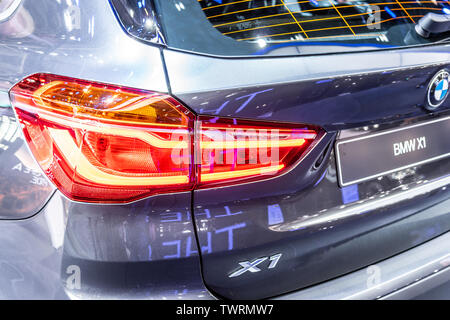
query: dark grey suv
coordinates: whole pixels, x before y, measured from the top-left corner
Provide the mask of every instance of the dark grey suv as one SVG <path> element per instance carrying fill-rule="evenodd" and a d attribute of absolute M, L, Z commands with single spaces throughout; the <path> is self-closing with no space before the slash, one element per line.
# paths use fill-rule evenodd
<path fill-rule="evenodd" d="M 450 97 L 450 4 L 446 1 L 304 0 L 0 0 L 0 299 L 215 299 L 371 299 L 450 298 Z"/>

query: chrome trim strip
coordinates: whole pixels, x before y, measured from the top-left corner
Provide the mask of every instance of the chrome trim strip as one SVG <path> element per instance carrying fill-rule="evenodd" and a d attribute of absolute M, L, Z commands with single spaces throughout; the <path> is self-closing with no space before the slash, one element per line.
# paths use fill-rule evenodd
<path fill-rule="evenodd" d="M 15 12 L 18 8 L 22 1 L 23 0 L 13 0 L 9 7 L 8 7 L 1 12 L 0 13 L 0 22 L 3 22 L 10 18 Z"/>
<path fill-rule="evenodd" d="M 338 141 L 335 146 L 336 150 L 336 161 L 337 165 L 338 181 L 340 186 L 344 187 L 358 183 L 366 181 L 398 171 L 402 170 L 416 166 L 425 164 L 434 161 L 450 156 L 450 152 L 445 154 L 418 162 L 397 168 L 392 169 L 381 173 L 356 180 L 351 181 L 344 183 L 342 176 L 341 162 L 339 150 L 339 146 L 343 144 L 350 143 L 356 141 L 374 138 L 375 137 L 409 129 L 426 125 L 429 125 L 437 122 L 446 121 L 450 119 L 450 117 L 447 117 L 439 119 L 433 120 L 399 128 L 383 131 L 373 134 L 365 135 L 361 137 L 351 138 L 352 139 Z"/>
<path fill-rule="evenodd" d="M 450 175 L 449 175 L 430 181 L 424 181 L 423 184 L 413 188 L 408 188 L 406 187 L 399 191 L 392 194 L 374 199 L 369 198 L 369 199 L 357 202 L 346 207 L 342 206 L 338 208 L 335 208 L 326 213 L 325 213 L 298 221 L 271 227 L 272 231 L 290 231 L 313 226 L 329 223 L 370 211 L 375 211 L 379 209 L 393 205 L 397 203 L 411 199 L 417 196 L 423 195 L 438 189 L 443 188 L 450 184 Z"/>
<path fill-rule="evenodd" d="M 433 274 L 427 277 L 415 282 L 408 286 L 394 292 L 386 296 L 384 296 L 379 300 L 404 300 L 417 298 L 418 296 L 427 292 L 441 285 L 446 284 L 450 285 L 449 278 L 450 280 L 450 266 L 442 270 L 434 272 Z M 449 294 L 446 294 L 445 297 L 441 297 L 444 299 L 448 299 Z"/>
<path fill-rule="evenodd" d="M 313 287 L 278 297 L 276 299 L 283 300 L 306 299 L 382 299 L 400 290 L 405 291 L 413 288 L 414 284 L 420 281 L 426 282 L 427 278 L 440 272 L 447 271 L 450 267 L 450 231 L 417 247 L 368 267 Z M 447 279 L 450 280 L 450 272 L 443 272 Z M 377 271 L 378 281 L 373 277 Z M 444 203 L 447 207 L 450 201 L 445 201 Z"/>

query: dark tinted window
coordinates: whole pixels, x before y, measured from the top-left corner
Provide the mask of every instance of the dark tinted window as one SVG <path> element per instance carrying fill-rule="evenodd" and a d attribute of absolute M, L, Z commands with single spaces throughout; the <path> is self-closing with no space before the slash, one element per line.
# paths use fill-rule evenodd
<path fill-rule="evenodd" d="M 340 0 L 308 0 L 304 1 L 288 0 L 156 0 L 161 9 L 160 15 L 166 30 L 169 45 L 182 49 L 221 55 L 272 54 L 300 54 L 323 53 L 339 51 L 360 50 L 416 45 L 445 40 L 450 35 L 446 34 L 425 39 L 416 34 L 414 27 L 420 18 L 430 12 L 441 14 L 450 14 L 450 5 L 448 1 L 393 0 L 383 1 L 372 0 L 362 1 Z"/>

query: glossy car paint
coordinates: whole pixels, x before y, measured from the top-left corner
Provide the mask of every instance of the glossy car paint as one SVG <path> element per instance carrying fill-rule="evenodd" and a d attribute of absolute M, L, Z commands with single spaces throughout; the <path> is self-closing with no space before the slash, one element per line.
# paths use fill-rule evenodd
<path fill-rule="evenodd" d="M 1 160 L 0 174 L 2 178 L 13 183 L 0 183 L 0 220 L 7 219 L 18 219 L 30 217 L 38 212 L 48 200 L 54 191 L 54 187 L 50 184 L 45 176 L 41 171 L 30 154 L 28 148 L 21 135 L 21 130 L 17 123 L 12 109 L 8 107 L 0 107 L 0 162 Z"/>
<path fill-rule="evenodd" d="M 83 0 L 69 5 L 65 2 L 23 0 L 13 17 L 0 25 L 0 98 L 9 122 L 13 122 L 13 112 L 8 104 L 7 93 L 16 82 L 33 73 L 45 72 L 145 89 L 171 93 L 198 114 L 314 124 L 322 126 L 328 132 L 294 170 L 274 179 L 230 187 L 153 197 L 126 205 L 96 205 L 71 202 L 57 192 L 49 199 L 54 189 L 39 189 L 25 178 L 22 185 L 13 169 L 17 159 L 0 150 L 2 176 L 1 185 L 15 183 L 35 199 L 34 208 L 16 215 L 10 210 L 0 211 L 1 217 L 9 221 L 0 221 L 0 298 L 213 298 L 267 298 L 304 288 L 363 268 L 422 244 L 450 230 L 449 209 L 445 204 L 449 197 L 446 184 L 428 188 L 430 181 L 447 181 L 450 164 L 448 159 L 395 173 L 379 179 L 342 189 L 337 186 L 333 145 L 336 138 L 342 138 L 430 119 L 448 114 L 450 100 L 433 115 L 423 109 L 428 82 L 438 70 L 449 67 L 450 56 L 448 44 L 409 49 L 303 57 L 232 59 L 198 55 L 150 45 L 129 37 L 121 28 L 108 2 Z M 279 253 L 283 254 L 276 268 L 229 279 L 228 275 L 239 267 L 238 263 Z M 80 287 L 72 277 L 79 271 L 81 278 Z M 23 147 L 21 136 L 15 139 Z"/>
<path fill-rule="evenodd" d="M 40 188 L 31 183 L 32 177 L 17 178 L 18 173 L 13 168 L 19 161 L 4 151 L 0 155 L 2 172 L 1 185 L 2 197 L 11 197 L 7 187 L 12 185 L 30 193 L 28 202 L 9 201 L 9 206 L 15 203 L 34 205 L 28 212 L 16 214 L 13 209 L 1 208 L 0 217 L 11 221 L 0 221 L 2 232 L 0 246 L 1 276 L 0 297 L 13 299 L 26 298 L 115 298 L 205 298 L 210 297 L 203 284 L 200 272 L 200 265 L 191 217 L 191 193 L 159 196 L 122 206 L 95 206 L 69 202 L 57 193 L 44 208 L 45 200 L 53 191 L 52 187 L 45 193 L 42 201 L 37 201 Z M 70 6 L 67 2 L 47 1 L 38 4 L 32 0 L 24 0 L 11 19 L 2 24 L 0 30 L 0 92 L 4 106 L 0 110 L 10 120 L 14 115 L 6 97 L 9 90 L 20 79 L 37 72 L 45 72 L 145 89 L 167 92 L 167 84 L 159 48 L 146 45 L 131 38 L 123 32 L 108 2 L 84 0 Z M 78 267 L 80 271 L 82 286 L 70 285 L 70 276 L 78 272 Z M 19 147 L 25 144 L 20 135 L 16 140 Z M 34 217 L 25 220 L 15 221 L 30 216 Z"/>

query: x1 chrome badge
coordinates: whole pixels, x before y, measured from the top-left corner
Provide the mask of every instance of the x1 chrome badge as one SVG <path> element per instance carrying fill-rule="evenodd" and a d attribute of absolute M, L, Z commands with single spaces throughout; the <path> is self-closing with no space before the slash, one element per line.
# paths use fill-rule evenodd
<path fill-rule="evenodd" d="M 434 76 L 430 83 L 427 94 L 427 104 L 426 108 L 431 111 L 436 109 L 444 103 L 449 94 L 449 89 L 450 75 L 447 70 L 441 70 Z"/>
<path fill-rule="evenodd" d="M 267 268 L 267 269 L 271 269 L 275 268 L 279 261 L 282 255 L 281 253 L 277 254 L 276 254 L 269 257 L 264 257 L 256 259 L 252 261 L 248 261 L 238 262 L 241 267 L 240 269 L 236 271 L 229 275 L 229 278 L 231 278 L 239 276 L 247 272 L 248 271 L 252 273 L 259 272 L 262 270 L 257 266 L 259 265 L 268 259 L 269 259 L 270 263 Z"/>

